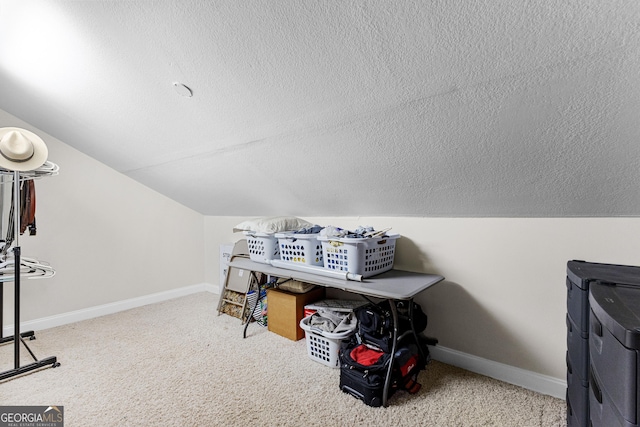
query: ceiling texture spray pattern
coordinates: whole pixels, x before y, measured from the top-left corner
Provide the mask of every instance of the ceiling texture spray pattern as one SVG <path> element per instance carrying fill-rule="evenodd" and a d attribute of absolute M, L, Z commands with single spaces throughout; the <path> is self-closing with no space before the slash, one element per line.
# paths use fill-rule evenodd
<path fill-rule="evenodd" d="M 636 0 L 442 1 L 358 0 L 84 1 L 6 1 L 0 2 L 0 108 L 157 191 L 205 215 L 240 216 L 294 215 L 307 216 L 452 216 L 543 217 L 552 216 L 640 216 L 640 3 Z M 176 94 L 175 82 L 192 90 L 191 98 Z"/>

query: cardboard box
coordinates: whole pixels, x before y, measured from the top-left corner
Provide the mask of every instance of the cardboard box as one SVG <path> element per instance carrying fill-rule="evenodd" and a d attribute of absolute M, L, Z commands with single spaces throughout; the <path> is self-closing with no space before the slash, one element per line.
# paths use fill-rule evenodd
<path fill-rule="evenodd" d="M 299 322 L 303 319 L 304 306 L 324 298 L 325 294 L 325 287 L 316 287 L 310 291 L 302 294 L 293 293 L 277 289 L 267 289 L 267 300 L 268 330 L 282 336 L 295 341 L 302 339 L 305 335 L 304 330 L 300 329 Z"/>

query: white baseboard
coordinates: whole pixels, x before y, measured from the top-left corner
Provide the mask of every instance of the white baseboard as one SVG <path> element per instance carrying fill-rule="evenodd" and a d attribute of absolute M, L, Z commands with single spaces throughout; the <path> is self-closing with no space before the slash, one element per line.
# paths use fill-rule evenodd
<path fill-rule="evenodd" d="M 512 384 L 537 392 L 559 398 L 565 399 L 566 395 L 567 382 L 557 378 L 536 373 L 462 352 L 444 347 L 439 346 L 429 347 L 431 356 L 435 360 L 502 381 Z"/>
<path fill-rule="evenodd" d="M 129 299 L 65 313 L 33 320 L 22 322 L 20 327 L 21 331 L 36 330 L 42 330 L 116 313 L 122 311 L 168 300 L 200 292 L 209 292 L 217 294 L 219 293 L 218 287 L 207 283 L 203 283 Z M 14 334 L 14 324 L 3 327 L 3 336 L 9 336 Z"/>

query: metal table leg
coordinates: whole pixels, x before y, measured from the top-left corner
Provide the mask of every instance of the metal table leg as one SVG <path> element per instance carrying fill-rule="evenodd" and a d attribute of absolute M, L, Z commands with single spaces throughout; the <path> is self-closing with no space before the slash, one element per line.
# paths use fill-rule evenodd
<path fill-rule="evenodd" d="M 383 391 L 382 404 L 383 408 L 387 406 L 387 402 L 391 385 L 392 374 L 396 349 L 397 345 L 398 335 L 398 317 L 397 308 L 394 300 L 388 299 L 392 315 L 393 323 L 393 337 L 390 357 Z"/>

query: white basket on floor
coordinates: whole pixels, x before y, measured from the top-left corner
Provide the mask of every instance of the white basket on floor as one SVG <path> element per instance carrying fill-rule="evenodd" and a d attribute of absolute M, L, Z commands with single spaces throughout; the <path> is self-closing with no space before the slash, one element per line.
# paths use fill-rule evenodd
<path fill-rule="evenodd" d="M 394 234 L 378 238 L 344 238 L 321 236 L 317 237 L 322 243 L 323 248 L 324 268 L 342 272 L 347 272 L 361 275 L 366 278 L 392 269 L 394 261 L 396 241 L 400 236 L 399 234 Z"/>
<path fill-rule="evenodd" d="M 275 236 L 278 238 L 280 257 L 281 261 L 297 264 L 320 266 L 324 265 L 323 258 L 323 253 L 322 244 L 317 240 L 318 234 L 277 233 Z"/>
<path fill-rule="evenodd" d="M 250 260 L 262 263 L 269 263 L 269 261 L 276 259 L 280 259 L 280 252 L 275 235 L 266 233 L 249 231 L 244 231 L 243 233 L 246 237 Z"/>
<path fill-rule="evenodd" d="M 299 325 L 305 332 L 308 356 L 313 360 L 332 368 L 339 368 L 339 351 L 342 340 L 350 337 L 355 331 L 355 324 L 353 330 L 346 331 L 339 333 L 332 333 L 316 328 L 312 327 L 309 323 L 312 316 L 309 316 L 302 319 Z"/>

